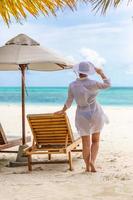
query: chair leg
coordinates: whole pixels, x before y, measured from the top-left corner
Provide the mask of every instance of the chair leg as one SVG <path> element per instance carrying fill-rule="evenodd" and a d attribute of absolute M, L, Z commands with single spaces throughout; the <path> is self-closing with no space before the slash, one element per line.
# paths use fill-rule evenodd
<path fill-rule="evenodd" d="M 71 168 L 69 168 L 71 172 L 73 170 L 72 163 L 72 157 L 71 152 L 72 151 L 68 152 L 69 162 L 69 167 Z"/>
<path fill-rule="evenodd" d="M 31 155 L 28 155 L 28 170 L 31 171 L 32 171 L 32 163 L 31 165 L 32 160 Z"/>
<path fill-rule="evenodd" d="M 48 160 L 51 160 L 51 154 L 48 154 Z"/>

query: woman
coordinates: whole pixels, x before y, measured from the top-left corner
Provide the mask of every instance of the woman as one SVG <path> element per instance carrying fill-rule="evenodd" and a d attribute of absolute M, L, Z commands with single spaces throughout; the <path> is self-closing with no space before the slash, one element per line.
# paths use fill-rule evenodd
<path fill-rule="evenodd" d="M 83 158 L 85 162 L 86 166 L 86 171 L 89 172 L 96 172 L 95 163 L 98 152 L 99 146 L 100 133 L 103 127 L 104 123 L 108 121 L 107 117 L 104 113 L 100 105 L 96 100 L 96 98 L 99 89 L 104 89 L 110 87 L 110 82 L 109 80 L 101 69 L 94 67 L 93 63 L 87 62 L 80 62 L 74 69 L 79 76 L 76 80 L 69 85 L 68 96 L 67 100 L 62 110 L 55 113 L 62 114 L 71 106 L 71 105 L 74 99 L 76 101 L 77 107 L 75 120 L 75 124 L 79 134 L 82 138 L 83 152 Z M 94 80 L 89 79 L 88 76 L 89 75 L 93 74 L 95 71 L 102 78 L 103 82 L 98 82 Z"/>

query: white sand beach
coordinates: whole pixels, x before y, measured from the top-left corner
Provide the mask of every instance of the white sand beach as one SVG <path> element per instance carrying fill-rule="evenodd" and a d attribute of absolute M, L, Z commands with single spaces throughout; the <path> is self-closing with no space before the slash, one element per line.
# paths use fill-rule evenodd
<path fill-rule="evenodd" d="M 133 149 L 132 145 L 133 141 L 133 107 L 109 107 L 104 107 L 105 113 L 109 116 L 110 122 L 109 124 L 105 126 L 102 132 L 101 137 L 100 149 L 97 161 L 97 173 L 85 173 L 84 164 L 81 153 L 73 153 L 73 159 L 74 171 L 68 171 L 68 164 L 51 164 L 45 165 L 41 164 L 33 166 L 33 171 L 29 174 L 27 167 L 22 167 L 10 168 L 5 165 L 11 160 L 15 160 L 16 154 L 0 154 L 0 199 L 3 200 L 43 200 L 103 200 L 133 200 Z M 21 107 L 13 105 L 0 105 L 0 121 L 7 135 L 21 135 Z M 60 107 L 50 106 L 26 105 L 26 113 L 45 113 L 57 111 Z M 68 110 L 68 115 L 74 132 L 76 131 L 74 125 L 74 114 L 75 106 Z M 62 159 L 66 159 L 65 155 L 54 155 L 53 158 Z M 27 122 L 27 133 L 30 134 L 30 129 Z M 43 159 L 47 159 L 46 155 Z M 43 158 L 38 156 L 38 159 Z"/>

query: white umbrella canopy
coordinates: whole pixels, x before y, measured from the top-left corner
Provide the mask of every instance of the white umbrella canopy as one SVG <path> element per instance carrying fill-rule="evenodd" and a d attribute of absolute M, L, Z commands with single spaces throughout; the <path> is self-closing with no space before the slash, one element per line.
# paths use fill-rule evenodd
<path fill-rule="evenodd" d="M 39 71 L 53 71 L 67 69 L 71 68 L 73 63 L 72 63 L 66 59 L 52 51 L 48 49 L 41 47 L 40 44 L 26 35 L 22 34 L 19 34 L 19 35 L 12 39 L 8 41 L 5 45 L 5 46 L 0 47 L 0 71 L 12 71 L 20 69 L 21 71 L 22 77 L 21 82 L 22 80 L 22 144 L 24 145 L 26 144 L 25 129 L 25 70 L 27 69 Z"/>
<path fill-rule="evenodd" d="M 28 69 L 32 70 L 43 71 L 52 71 L 71 68 L 72 64 L 72 63 L 66 59 L 59 55 L 53 51 L 46 48 L 41 47 L 40 44 L 26 35 L 22 34 L 20 34 L 6 43 L 5 46 L 0 47 L 0 70 L 18 70 L 18 66 L 22 64 L 26 64 L 28 65 Z"/>

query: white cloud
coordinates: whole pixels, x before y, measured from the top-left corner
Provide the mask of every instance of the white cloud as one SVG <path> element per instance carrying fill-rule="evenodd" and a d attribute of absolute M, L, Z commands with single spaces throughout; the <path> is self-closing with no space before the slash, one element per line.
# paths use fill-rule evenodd
<path fill-rule="evenodd" d="M 89 61 L 96 65 L 98 67 L 102 67 L 106 62 L 105 58 L 102 57 L 102 55 L 101 57 L 99 53 L 94 50 L 87 48 L 82 48 L 80 51 L 80 52 L 84 59 Z"/>

